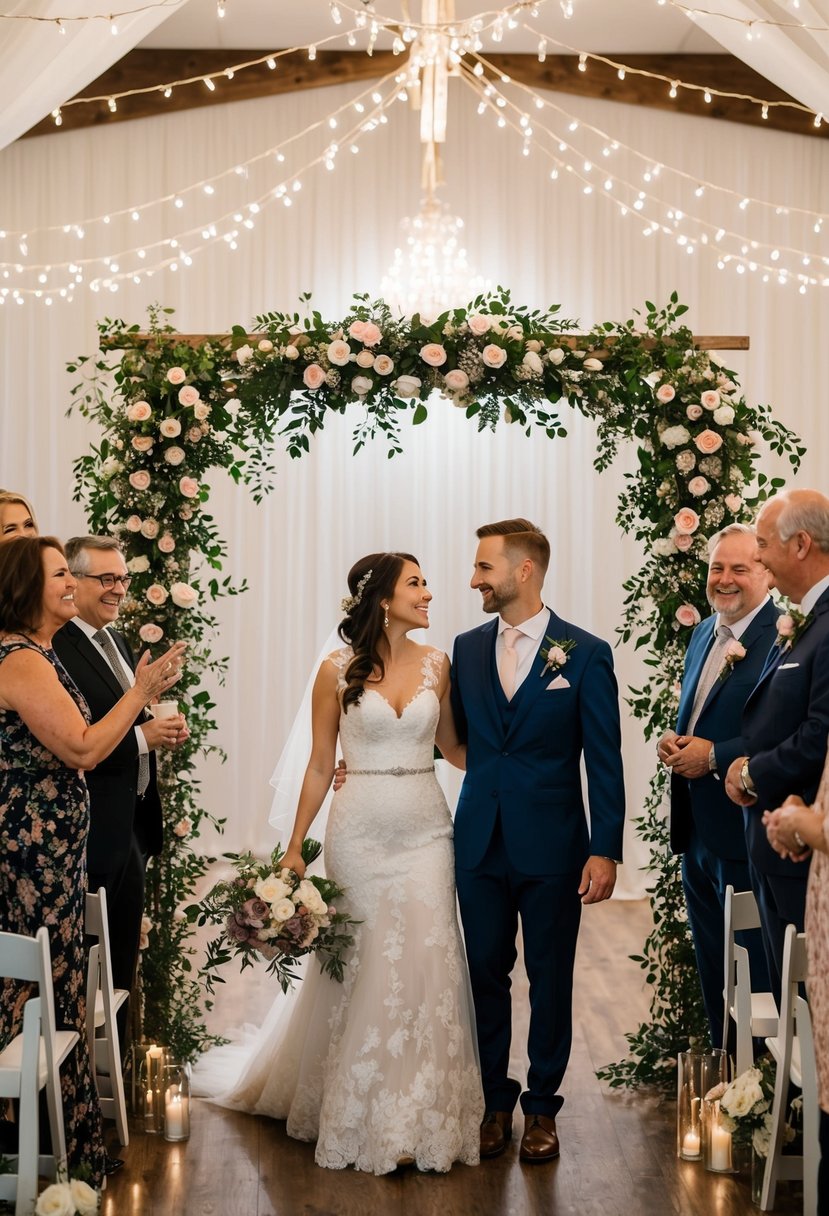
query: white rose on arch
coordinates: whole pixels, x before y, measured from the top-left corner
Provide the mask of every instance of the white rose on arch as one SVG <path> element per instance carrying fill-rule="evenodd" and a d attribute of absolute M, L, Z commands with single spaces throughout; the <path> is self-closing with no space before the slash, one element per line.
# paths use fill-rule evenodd
<path fill-rule="evenodd" d="M 690 441 L 690 434 L 684 426 L 680 425 L 667 427 L 662 433 L 661 437 L 662 445 L 671 449 L 682 446 Z"/>
<path fill-rule="evenodd" d="M 528 349 L 524 355 L 521 363 L 528 368 L 536 375 L 540 375 L 543 371 L 543 365 L 539 354 L 535 350 Z"/>
<path fill-rule="evenodd" d="M 183 609 L 191 609 L 198 603 L 199 595 L 195 588 L 183 582 L 176 582 L 170 586 L 170 597 L 176 606 Z"/>
<path fill-rule="evenodd" d="M 732 406 L 728 404 L 723 404 L 713 411 L 713 420 L 719 425 L 725 426 L 730 425 L 733 421 L 735 416 L 735 412 Z"/>
<path fill-rule="evenodd" d="M 150 567 L 149 559 L 144 555 L 139 555 L 130 559 L 127 563 L 127 569 L 132 573 L 142 573 L 148 571 Z"/>
<path fill-rule="evenodd" d="M 420 396 L 422 382 L 420 378 L 412 375 L 405 374 L 400 376 L 393 382 L 393 386 L 397 395 L 402 398 L 415 398 Z"/>
<path fill-rule="evenodd" d="M 244 344 L 235 351 L 236 359 L 240 366 L 244 366 L 253 355 L 253 351 L 250 345 Z"/>
<path fill-rule="evenodd" d="M 444 379 L 444 385 L 447 391 L 451 393 L 457 393 L 462 392 L 469 386 L 469 376 L 461 369 L 452 369 L 445 374 Z"/>
<path fill-rule="evenodd" d="M 351 388 L 353 392 L 360 396 L 365 396 L 373 389 L 373 381 L 368 377 L 360 375 L 355 375 L 352 379 L 351 384 Z"/>

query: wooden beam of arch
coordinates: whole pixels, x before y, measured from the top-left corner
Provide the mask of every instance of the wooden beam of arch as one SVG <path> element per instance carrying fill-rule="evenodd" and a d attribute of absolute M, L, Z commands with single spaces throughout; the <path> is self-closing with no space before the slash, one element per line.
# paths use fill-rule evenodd
<path fill-rule="evenodd" d="M 303 50 L 278 58 L 275 71 L 264 63 L 239 72 L 231 80 L 217 75 L 232 65 L 262 58 L 263 50 L 135 49 L 87 87 L 80 96 L 110 96 L 133 89 L 148 88 L 152 91 L 118 99 L 116 112 L 110 113 L 106 100 L 85 105 L 70 105 L 62 109 L 62 124 L 58 129 L 50 116 L 29 130 L 26 136 L 57 133 L 232 102 L 340 84 L 373 80 L 403 66 L 406 57 L 378 50 L 370 58 L 365 52 L 319 50 L 313 62 Z M 550 90 L 762 127 L 817 138 L 829 138 L 829 124 L 816 129 L 810 115 L 800 110 L 773 107 L 764 121 L 758 104 L 714 95 L 710 104 L 705 103 L 702 92 L 679 89 L 676 99 L 670 99 L 665 80 L 628 73 L 622 81 L 613 67 L 590 59 L 585 72 L 579 70 L 578 55 L 548 55 L 542 64 L 536 54 L 497 54 L 485 56 L 495 69 L 536 90 Z M 733 93 L 741 93 L 771 101 L 793 99 L 731 54 L 624 55 L 626 65 L 666 77 Z M 167 99 L 160 90 L 165 82 L 198 76 L 196 83 L 176 87 Z M 216 75 L 216 88 L 210 92 L 202 81 L 207 75 Z"/>
<path fill-rule="evenodd" d="M 694 335 L 693 342 L 696 349 L 711 350 L 735 350 L 746 351 L 750 349 L 750 340 L 748 336 L 720 335 Z M 171 342 L 181 343 L 195 348 L 209 342 L 219 346 L 228 346 L 234 338 L 229 334 L 192 334 L 170 333 Z M 152 349 L 158 346 L 157 336 L 148 332 L 137 332 L 129 335 L 128 347 L 139 346 Z M 561 344 L 578 350 L 589 343 L 589 334 L 560 334 L 555 336 Z M 123 349 L 124 345 L 113 339 L 103 339 L 101 349 Z M 264 332 L 245 335 L 247 343 L 254 346 L 265 337 Z M 601 340 L 606 348 L 612 347 L 616 341 L 611 334 Z M 642 343 L 646 349 L 654 348 L 655 343 L 653 339 L 643 337 Z M 599 353 L 599 347 L 588 347 L 592 352 Z"/>

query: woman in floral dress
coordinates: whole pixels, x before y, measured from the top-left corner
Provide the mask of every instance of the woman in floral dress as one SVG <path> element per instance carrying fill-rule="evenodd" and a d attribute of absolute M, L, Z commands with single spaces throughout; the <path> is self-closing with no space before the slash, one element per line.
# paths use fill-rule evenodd
<path fill-rule="evenodd" d="M 83 772 L 105 757 L 133 725 L 139 711 L 180 677 L 182 645 L 178 643 L 156 662 L 139 662 L 135 685 L 106 717 L 92 727 L 85 702 L 51 650 L 52 634 L 76 614 L 73 597 L 76 582 L 68 569 L 60 542 L 50 537 L 17 537 L 0 545 L 0 930 L 33 936 L 43 924 L 49 931 L 57 1027 L 79 1032 L 79 1043 L 63 1067 L 61 1077 L 69 1173 L 86 1166 L 94 1183 L 100 1182 L 104 1165 L 101 1113 L 91 1072 L 85 1029 L 85 959 L 83 933 L 89 803 Z M 23 1009 L 32 987 L 6 980 L 0 998 L 0 1045 L 21 1029 Z"/>

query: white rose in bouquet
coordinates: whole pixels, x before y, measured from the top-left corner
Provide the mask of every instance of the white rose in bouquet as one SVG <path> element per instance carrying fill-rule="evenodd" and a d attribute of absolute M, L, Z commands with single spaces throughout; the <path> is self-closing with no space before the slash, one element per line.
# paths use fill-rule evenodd
<path fill-rule="evenodd" d="M 291 889 L 290 885 L 274 875 L 257 881 L 254 888 L 256 894 L 267 903 L 274 904 L 289 897 Z"/>
<path fill-rule="evenodd" d="M 285 898 L 272 905 L 272 912 L 275 920 L 282 922 L 287 921 L 296 914 L 296 908 L 291 899 Z"/>

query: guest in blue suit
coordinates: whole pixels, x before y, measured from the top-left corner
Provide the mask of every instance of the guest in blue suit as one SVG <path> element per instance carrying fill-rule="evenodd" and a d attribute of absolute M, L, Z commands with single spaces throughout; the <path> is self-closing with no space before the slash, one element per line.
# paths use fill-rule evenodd
<path fill-rule="evenodd" d="M 459 735 L 467 741 L 467 769 L 455 817 L 456 876 L 475 1006 L 486 1112 L 481 1131 L 481 1156 L 498 1156 L 511 1138 L 513 1109 L 520 1095 L 525 1119 L 520 1155 L 524 1161 L 548 1161 L 560 1155 L 555 1120 L 563 1101 L 559 1093 L 569 1056 L 572 1033 L 572 979 L 581 906 L 609 898 L 622 852 L 624 793 L 617 689 L 609 644 L 554 615 L 540 597 L 551 551 L 545 535 L 527 519 L 513 519 L 481 527 L 471 587 L 481 592 L 484 611 L 497 618 L 457 638 L 453 655 L 452 700 Z M 511 1033 L 510 974 L 517 958 L 516 943 L 519 916 L 530 985 L 529 1070 L 527 1091 L 508 1075 Z M 591 824 L 586 819 L 580 769 L 584 757 Z"/>
<path fill-rule="evenodd" d="M 778 589 L 801 609 L 780 619 L 778 630 L 785 630 L 745 705 L 742 727 L 745 749 L 729 766 L 726 782 L 728 795 L 743 808 L 753 889 L 758 902 L 773 991 L 780 999 L 783 941 L 788 922 L 803 930 L 808 867 L 777 855 L 768 842 L 762 812 L 778 807 L 792 793 L 809 803 L 814 802 L 823 769 L 829 733 L 829 498 L 815 490 L 790 490 L 765 503 L 757 519 L 756 530 L 759 558 L 770 572 Z"/>
<path fill-rule="evenodd" d="M 728 884 L 738 891 L 751 890 L 743 818 L 727 795 L 721 778 L 735 757 L 746 751 L 741 732 L 742 710 L 777 636 L 776 624 L 779 613 L 769 595 L 770 574 L 758 559 L 754 529 L 735 522 L 709 540 L 709 564 L 706 593 L 714 614 L 699 624 L 693 632 L 686 655 L 676 730 L 667 732 L 658 743 L 658 755 L 671 769 L 670 839 L 673 852 L 682 854 L 682 880 L 712 1044 L 719 1047 L 723 1040 L 724 900 Z M 738 941 L 749 950 L 753 989 L 768 990 L 769 980 L 760 934 L 754 930 L 738 934 Z"/>

